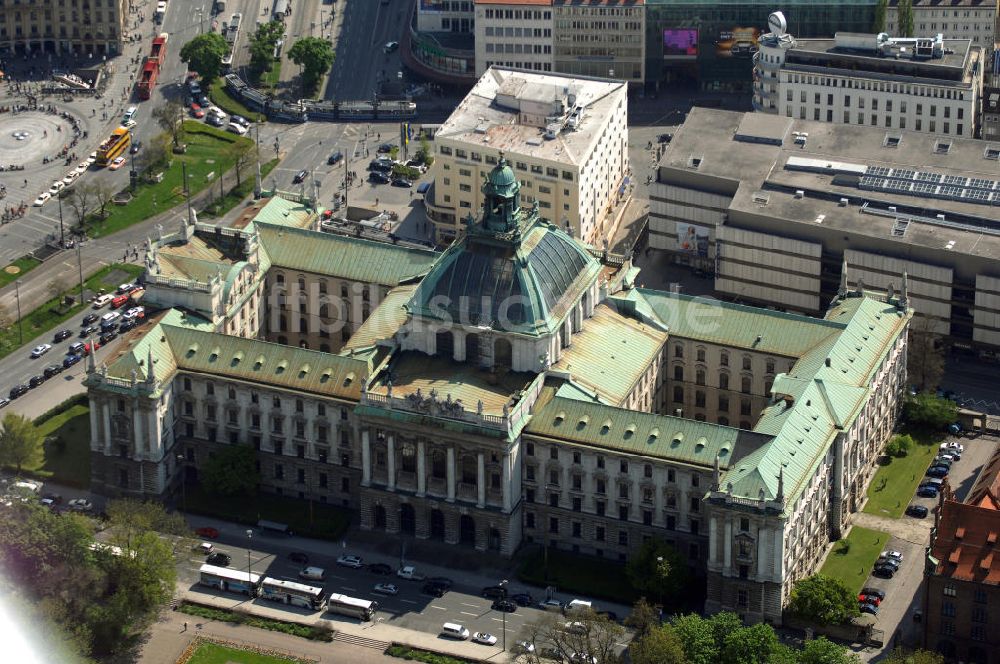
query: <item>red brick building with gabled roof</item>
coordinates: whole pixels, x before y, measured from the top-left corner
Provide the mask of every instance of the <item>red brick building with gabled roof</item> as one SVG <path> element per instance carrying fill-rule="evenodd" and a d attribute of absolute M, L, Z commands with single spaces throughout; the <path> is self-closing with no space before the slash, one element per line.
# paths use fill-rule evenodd
<path fill-rule="evenodd" d="M 924 647 L 939 652 L 949 661 L 959 661 L 968 664 L 1000 664 L 1000 630 L 995 628 L 1000 619 L 1000 451 L 985 465 L 965 502 L 957 502 L 949 487 L 942 493 L 925 567 L 925 597 Z"/>

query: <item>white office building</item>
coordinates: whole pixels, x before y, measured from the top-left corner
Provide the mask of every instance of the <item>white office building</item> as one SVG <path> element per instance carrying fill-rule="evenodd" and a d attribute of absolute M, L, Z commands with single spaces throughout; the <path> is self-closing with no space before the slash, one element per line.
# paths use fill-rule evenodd
<path fill-rule="evenodd" d="M 973 46 L 983 48 L 988 58 L 994 49 L 996 34 L 997 4 L 996 0 L 912 0 L 913 26 L 913 33 L 919 35 L 936 34 L 941 33 L 945 39 L 971 39 Z M 902 37 L 897 0 L 889 0 L 885 18 L 885 31 L 893 37 Z"/>
<path fill-rule="evenodd" d="M 760 40 L 760 51 L 755 55 L 753 105 L 755 110 L 796 119 L 881 127 L 888 130 L 899 129 L 961 137 L 975 137 L 985 54 L 968 39 L 944 39 L 941 34 L 913 39 L 892 38 L 885 34 L 837 33 L 834 39 L 798 39 L 786 33 L 784 17 L 777 11 L 769 20 L 771 31 Z"/>

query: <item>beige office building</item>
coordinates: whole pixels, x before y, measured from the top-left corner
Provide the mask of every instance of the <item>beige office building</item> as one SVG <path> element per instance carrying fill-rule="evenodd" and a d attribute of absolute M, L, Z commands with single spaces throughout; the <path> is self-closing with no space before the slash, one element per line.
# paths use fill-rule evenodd
<path fill-rule="evenodd" d="M 920 35 L 931 35 L 942 34 L 945 39 L 970 39 L 974 47 L 983 48 L 988 59 L 994 50 L 996 34 L 997 4 L 996 0 L 912 0 L 913 34 Z M 886 10 L 884 30 L 892 36 L 902 37 L 899 15 L 898 0 L 889 0 Z"/>
<path fill-rule="evenodd" d="M 477 215 L 483 203 L 481 184 L 503 153 L 521 184 L 521 201 L 527 205 L 538 203 L 540 216 L 564 229 L 569 229 L 573 236 L 600 247 L 611 232 L 624 197 L 626 175 L 629 168 L 627 146 L 627 86 L 622 82 L 537 73 L 494 67 L 487 71 L 435 135 L 436 158 L 432 170 L 434 184 L 425 201 L 429 219 L 434 223 L 438 240 L 448 242 L 461 232 L 468 217 Z"/>
<path fill-rule="evenodd" d="M 121 53 L 123 47 L 125 24 L 128 8 L 127 0 L 61 0 L 57 3 L 49 0 L 40 4 L 12 2 L 5 2 L 0 5 L 0 52 L 11 54 L 27 54 L 35 52 L 101 56 L 112 56 Z"/>

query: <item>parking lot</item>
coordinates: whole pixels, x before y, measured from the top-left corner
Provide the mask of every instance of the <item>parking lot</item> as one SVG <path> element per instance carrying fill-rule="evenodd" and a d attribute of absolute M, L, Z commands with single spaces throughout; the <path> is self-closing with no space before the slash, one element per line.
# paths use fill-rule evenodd
<path fill-rule="evenodd" d="M 903 554 L 903 562 L 890 580 L 870 575 L 864 586 L 883 590 L 887 596 L 881 604 L 875 627 L 884 631 L 886 648 L 891 649 L 895 635 L 905 644 L 915 646 L 920 644 L 922 625 L 920 611 L 923 599 L 921 591 L 926 548 L 929 543 L 938 499 L 911 496 L 909 504 L 926 506 L 929 516 L 921 519 L 906 515 L 897 520 L 861 513 L 854 515 L 856 524 L 890 533 L 890 537 L 884 546 L 884 550 L 896 550 Z M 954 462 L 947 478 L 957 500 L 964 500 L 974 484 L 982 468 L 996 450 L 998 439 L 989 437 L 968 438 L 948 436 L 944 442 L 958 442 L 966 447 L 960 460 Z M 876 651 L 868 654 L 867 659 L 880 653 Z"/>

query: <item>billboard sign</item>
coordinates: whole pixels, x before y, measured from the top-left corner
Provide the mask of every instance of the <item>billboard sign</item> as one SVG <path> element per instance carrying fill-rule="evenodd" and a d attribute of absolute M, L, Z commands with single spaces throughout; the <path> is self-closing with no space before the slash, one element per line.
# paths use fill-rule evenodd
<path fill-rule="evenodd" d="M 737 27 L 721 31 L 716 42 L 716 55 L 720 57 L 750 57 L 759 50 L 760 29 L 756 28 L 748 28 Z"/>
<path fill-rule="evenodd" d="M 708 257 L 709 235 L 709 230 L 707 227 L 699 226 L 683 222 L 676 222 L 678 250 L 682 253 L 704 257 Z"/>
<path fill-rule="evenodd" d="M 419 0 L 419 8 L 421 12 L 440 12 L 445 11 L 445 0 Z"/>
<path fill-rule="evenodd" d="M 663 31 L 663 52 L 664 58 L 696 58 L 698 54 L 698 44 L 699 34 L 697 29 L 668 29 Z"/>

